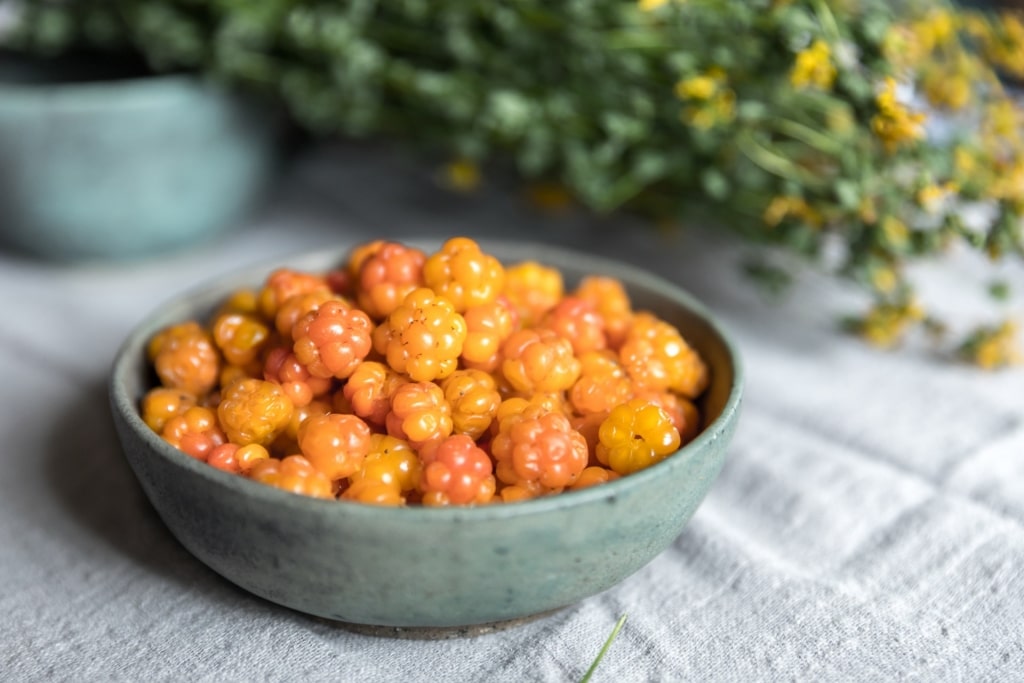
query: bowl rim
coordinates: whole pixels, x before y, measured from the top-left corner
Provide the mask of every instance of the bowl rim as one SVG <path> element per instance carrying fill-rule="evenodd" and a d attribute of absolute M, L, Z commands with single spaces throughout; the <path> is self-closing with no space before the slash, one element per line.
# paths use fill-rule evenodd
<path fill-rule="evenodd" d="M 206 96 L 226 97 L 228 91 L 214 80 L 199 75 L 180 73 L 156 73 L 151 75 L 77 82 L 21 83 L 0 81 L 0 110 L 15 110 L 20 107 L 31 106 L 43 106 L 48 109 L 73 112 L 81 111 L 131 109 L 172 105 L 176 106 L 193 101 L 200 93 Z"/>
<path fill-rule="evenodd" d="M 646 272 L 637 266 L 580 250 L 537 242 L 478 239 L 481 248 L 504 261 L 536 260 L 545 264 L 548 257 L 568 263 L 581 260 L 588 274 L 616 276 L 626 284 L 652 290 L 691 311 L 718 337 L 726 351 L 732 367 L 732 380 L 727 398 L 719 415 L 685 446 L 654 465 L 605 484 L 514 503 L 473 506 L 430 507 L 421 505 L 396 507 L 375 505 L 335 499 L 325 500 L 295 494 L 217 469 L 178 450 L 164 441 L 143 421 L 137 407 L 137 398 L 128 395 L 125 386 L 158 323 L 173 306 L 189 308 L 189 301 L 229 282 L 269 273 L 272 269 L 319 257 L 335 256 L 339 260 L 359 242 L 291 253 L 232 269 L 183 290 L 159 304 L 134 326 L 115 354 L 107 389 L 112 408 L 151 450 L 173 464 L 222 487 L 253 500 L 282 508 L 361 519 L 388 520 L 395 522 L 480 522 L 544 514 L 566 507 L 580 507 L 599 502 L 613 502 L 619 495 L 644 486 L 647 481 L 662 477 L 682 465 L 685 457 L 698 455 L 724 434 L 738 417 L 745 382 L 743 366 L 736 343 L 713 314 L 690 293 L 666 278 Z M 396 236 L 381 238 L 420 248 L 436 249 L 443 240 Z"/>

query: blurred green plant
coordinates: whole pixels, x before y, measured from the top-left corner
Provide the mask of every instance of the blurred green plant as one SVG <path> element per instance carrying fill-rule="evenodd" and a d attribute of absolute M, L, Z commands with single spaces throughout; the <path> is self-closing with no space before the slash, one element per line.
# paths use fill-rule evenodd
<path fill-rule="evenodd" d="M 313 0 L 39 0 L 20 7 L 21 29 L 7 41 L 20 48 L 55 54 L 80 45 L 142 53 L 157 70 L 195 70 L 279 96 L 298 122 L 313 132 L 388 136 L 449 156 L 451 184 L 467 189 L 479 182 L 479 164 L 500 159 L 537 185 L 541 202 L 568 196 L 595 211 L 629 210 L 662 223 L 709 211 L 757 245 L 824 265 L 826 247 L 840 245 L 837 272 L 864 285 L 875 304 L 847 326 L 878 346 L 896 345 L 911 329 L 942 327 L 919 303 L 906 265 L 963 243 L 995 260 L 1024 254 L 1024 139 L 1021 109 L 1004 86 L 1004 77 L 1024 78 L 1024 24 L 1016 13 L 993 14 L 929 0 L 639 0 L 494 3 L 484 0 L 354 0 L 340 4 Z M 778 286 L 787 281 L 785 270 L 755 264 L 748 271 Z M 1015 354 L 987 352 L 985 366 L 1010 363 Z M 983 222 L 964 220 L 981 205 Z"/>

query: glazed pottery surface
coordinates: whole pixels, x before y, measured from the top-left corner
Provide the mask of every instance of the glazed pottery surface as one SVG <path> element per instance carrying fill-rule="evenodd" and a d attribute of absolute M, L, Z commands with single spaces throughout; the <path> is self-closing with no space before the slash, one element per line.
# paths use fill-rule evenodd
<path fill-rule="evenodd" d="M 67 64 L 57 66 L 0 56 L 0 243 L 47 259 L 78 260 L 122 259 L 157 254 L 201 240 L 233 227 L 265 189 L 275 163 L 278 121 L 272 109 L 190 76 L 139 76 L 95 81 Z"/>

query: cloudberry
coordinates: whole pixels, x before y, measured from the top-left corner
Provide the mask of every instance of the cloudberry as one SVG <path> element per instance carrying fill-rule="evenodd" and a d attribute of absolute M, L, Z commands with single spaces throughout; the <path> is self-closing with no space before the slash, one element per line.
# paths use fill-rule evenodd
<path fill-rule="evenodd" d="M 267 320 L 273 321 L 283 303 L 293 296 L 327 288 L 327 284 L 322 276 L 286 268 L 281 268 L 271 272 L 258 295 L 258 302 L 260 310 Z"/>
<path fill-rule="evenodd" d="M 359 471 L 351 475 L 349 487 L 343 493 L 342 498 L 366 503 L 384 505 L 403 505 L 406 499 L 403 493 L 416 489 L 420 482 L 421 463 L 416 453 L 407 442 L 387 435 L 376 434 L 371 437 L 370 449 Z"/>
<path fill-rule="evenodd" d="M 351 405 L 351 411 L 371 424 L 383 426 L 390 407 L 391 398 L 398 387 L 409 382 L 408 378 L 382 363 L 371 361 L 364 361 L 358 366 L 345 384 L 342 390 Z"/>
<path fill-rule="evenodd" d="M 287 491 L 316 498 L 333 499 L 333 489 L 331 481 L 322 473 L 313 468 L 309 461 L 301 455 L 290 455 L 280 460 L 273 458 L 264 459 L 256 462 L 246 475 L 253 480 Z"/>
<path fill-rule="evenodd" d="M 391 399 L 391 409 L 386 418 L 386 427 L 389 435 L 406 440 L 416 449 L 428 442 L 443 439 L 452 433 L 453 425 L 451 414 L 451 407 L 445 399 L 443 390 L 437 385 L 431 382 L 413 382 L 398 387 Z"/>
<path fill-rule="evenodd" d="M 256 378 L 258 379 L 263 377 L 263 364 L 257 359 L 245 365 L 237 365 L 227 364 L 223 365 L 219 374 L 218 387 L 223 388 L 237 381 L 244 379 Z M 211 406 L 219 402 L 219 397 L 209 397 L 216 399 L 211 402 Z"/>
<path fill-rule="evenodd" d="M 371 429 L 359 416 L 331 413 L 332 414 L 312 416 L 305 420 L 299 429 L 298 440 L 302 453 L 315 468 L 333 481 L 349 476 L 359 470 L 370 447 Z"/>
<path fill-rule="evenodd" d="M 278 384 L 296 407 L 305 406 L 317 397 L 323 396 L 331 390 L 332 380 L 328 378 L 312 376 L 307 367 L 300 362 L 294 353 L 286 347 L 279 347 L 272 350 L 267 356 L 263 371 L 263 379 Z"/>
<path fill-rule="evenodd" d="M 423 266 L 427 257 L 421 250 L 393 242 L 388 242 L 382 245 L 363 261 L 359 273 L 358 302 L 361 308 L 376 321 L 386 317 L 399 306 L 408 294 L 423 285 Z"/>
<path fill-rule="evenodd" d="M 445 397 L 452 409 L 453 433 L 468 435 L 475 440 L 480 438 L 488 429 L 497 412 L 501 400 L 493 377 L 487 373 L 479 370 L 458 370 L 441 382 L 441 387 L 444 391 Z"/>
<path fill-rule="evenodd" d="M 334 412 L 331 405 L 324 400 L 314 400 L 306 405 L 295 407 L 288 423 L 268 448 L 276 455 L 283 456 L 302 452 L 298 442 L 298 433 L 303 423 L 310 417 L 324 415 Z"/>
<path fill-rule="evenodd" d="M 212 331 L 214 341 L 228 363 L 238 366 L 244 366 L 255 361 L 269 338 L 269 329 L 257 316 L 243 313 L 225 313 L 218 316 L 213 322 Z"/>
<path fill-rule="evenodd" d="M 160 433 L 168 420 L 182 414 L 189 408 L 196 405 L 196 397 L 188 392 L 182 390 L 163 387 L 156 387 L 147 392 L 142 401 L 142 417 L 145 423 L 156 432 Z"/>
<path fill-rule="evenodd" d="M 274 320 L 276 330 L 283 339 L 293 341 L 292 332 L 299 319 L 312 312 L 318 310 L 321 305 L 329 301 L 338 301 L 348 305 L 345 301 L 332 292 L 327 287 L 295 295 L 285 300 L 279 308 Z"/>
<path fill-rule="evenodd" d="M 363 311 L 351 308 L 341 301 L 326 301 L 316 310 L 299 319 L 292 330 L 294 354 L 313 376 L 327 378 L 332 376 L 341 379 L 347 378 L 369 353 L 372 347 L 373 323 Z"/>
<path fill-rule="evenodd" d="M 606 412 L 618 405 L 631 399 L 634 395 L 633 385 L 614 352 L 609 350 L 585 352 L 580 358 L 581 374 L 570 390 L 568 396 L 574 411 L 581 415 Z"/>
<path fill-rule="evenodd" d="M 634 316 L 633 323 L 619 352 L 621 361 L 637 389 L 655 391 L 672 390 L 688 398 L 695 398 L 706 388 L 708 380 L 707 367 L 697 353 L 685 340 L 675 327 L 649 313 L 641 312 Z"/>
<path fill-rule="evenodd" d="M 607 483 L 616 479 L 621 478 L 619 474 L 612 470 L 604 467 L 596 466 L 589 466 L 583 470 L 575 483 L 570 488 L 570 490 L 579 490 L 590 487 Z"/>
<path fill-rule="evenodd" d="M 600 427 L 597 457 L 600 462 L 621 475 L 631 474 L 659 462 L 679 448 L 680 437 L 669 415 L 657 405 L 643 399 L 634 399 L 613 409 Z"/>
<path fill-rule="evenodd" d="M 561 273 L 557 269 L 542 265 L 534 261 L 527 261 L 507 267 L 504 293 L 518 312 L 523 325 L 529 327 L 541 320 L 545 313 L 556 305 L 561 299 L 564 293 L 564 285 Z"/>
<path fill-rule="evenodd" d="M 214 318 L 224 314 L 236 313 L 250 315 L 258 317 L 262 316 L 258 301 L 258 293 L 250 289 L 239 289 L 232 292 L 217 309 Z"/>
<path fill-rule="evenodd" d="M 496 484 L 492 469 L 493 465 L 487 454 L 468 435 L 453 435 L 428 447 L 429 454 L 421 478 L 420 487 L 424 494 L 422 501 L 424 505 L 435 506 L 481 504 L 489 502 L 493 498 Z"/>
<path fill-rule="evenodd" d="M 501 372 L 516 391 L 526 393 L 567 391 L 578 378 L 581 369 L 579 360 L 574 356 L 571 343 L 551 330 L 543 329 L 524 329 L 513 333 L 503 344 Z"/>
<path fill-rule="evenodd" d="M 153 338 L 149 346 L 149 354 L 159 378 L 164 386 L 183 390 L 197 396 L 203 396 L 217 385 L 220 367 L 220 358 L 210 335 L 195 320 L 167 327 Z"/>
<path fill-rule="evenodd" d="M 450 301 L 457 312 L 462 313 L 471 307 L 492 303 L 503 290 L 505 278 L 504 267 L 496 258 L 483 252 L 474 240 L 464 237 L 455 237 L 446 241 L 439 250 L 428 258 L 422 268 L 425 285 Z"/>
<path fill-rule="evenodd" d="M 575 296 L 590 302 L 604 322 L 604 328 L 609 348 L 618 349 L 624 341 L 633 316 L 630 299 L 621 282 L 615 278 L 603 276 L 587 276 L 582 279 L 574 292 Z"/>
<path fill-rule="evenodd" d="M 699 410 L 691 401 L 671 392 L 648 392 L 639 393 L 637 398 L 641 398 L 659 406 L 668 414 L 680 435 L 681 445 L 685 445 L 695 437 L 700 430 L 701 422 Z"/>
<path fill-rule="evenodd" d="M 364 263 L 371 257 L 378 253 L 385 245 L 389 243 L 387 240 L 379 239 L 355 246 L 350 252 L 347 257 L 345 265 L 345 269 L 352 278 L 358 280 Z"/>
<path fill-rule="evenodd" d="M 294 406 L 279 385 L 264 380 L 254 379 L 242 379 L 223 389 L 221 400 L 217 407 L 217 415 L 226 434 L 231 442 L 241 445 L 253 443 L 268 445 L 285 429 L 292 415 Z"/>
<path fill-rule="evenodd" d="M 226 441 L 226 436 L 217 423 L 217 416 L 213 411 L 204 407 L 194 406 L 187 409 L 183 413 L 168 420 L 160 434 L 165 441 L 194 458 L 205 461 L 212 450 Z"/>
<path fill-rule="evenodd" d="M 593 303 L 583 298 L 570 296 L 564 298 L 546 313 L 540 326 L 552 330 L 569 340 L 572 345 L 574 353 L 578 356 L 584 353 L 604 349 L 607 345 L 604 320 L 597 312 Z"/>
<path fill-rule="evenodd" d="M 587 465 L 589 453 L 584 437 L 573 429 L 568 418 L 560 413 L 548 413 L 535 417 L 524 415 L 504 421 L 498 434 L 491 443 L 492 454 L 499 463 L 506 466 L 497 470 L 498 477 L 506 484 L 517 484 L 527 481 L 535 481 L 549 491 L 556 491 L 573 484 Z"/>
<path fill-rule="evenodd" d="M 466 336 L 466 324 L 463 316 L 456 312 L 448 300 L 427 288 L 420 288 L 411 292 L 374 333 L 374 345 L 378 353 L 385 355 L 388 363 L 395 370 L 406 374 L 417 383 L 446 378 L 456 369 Z"/>
<path fill-rule="evenodd" d="M 467 367 L 491 372 L 497 369 L 501 361 L 500 352 L 502 343 L 508 338 L 517 327 L 518 315 L 507 298 L 503 296 L 492 302 L 468 308 L 464 314 L 467 329 L 467 333 L 462 352 L 462 360 Z"/>

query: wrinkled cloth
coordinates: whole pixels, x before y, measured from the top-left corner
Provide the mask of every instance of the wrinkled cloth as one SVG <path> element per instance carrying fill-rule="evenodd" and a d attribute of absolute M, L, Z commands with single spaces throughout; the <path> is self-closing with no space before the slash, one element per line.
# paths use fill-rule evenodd
<path fill-rule="evenodd" d="M 790 295 L 773 301 L 738 275 L 750 246 L 708 231 L 657 232 L 623 217 L 597 219 L 578 210 L 555 216 L 532 209 L 498 180 L 469 196 L 439 190 L 430 169 L 376 146 L 346 145 L 312 151 L 293 163 L 259 211 L 237 230 L 189 249 L 129 263 L 53 264 L 0 251 L 0 464 L 0 678 L 6 681 L 68 680 L 225 681 L 579 681 L 621 614 L 628 618 L 592 681 L 917 680 L 1022 680 L 1024 672 L 1024 372 L 988 373 L 939 358 L 922 343 L 894 352 L 880 352 L 837 332 L 837 317 L 862 303 L 861 295 L 833 278 L 805 271 Z M 138 321 L 162 301 L 228 270 L 314 248 L 354 243 L 377 236 L 416 237 L 456 235 L 548 241 L 622 259 L 671 279 L 703 300 L 737 340 L 748 377 L 743 414 L 723 472 L 681 536 L 649 565 L 607 592 L 517 628 L 474 638 L 439 641 L 398 640 L 362 635 L 263 601 L 233 586 L 193 558 L 172 538 L 146 501 L 123 458 L 108 413 L 105 382 L 117 347 Z M 968 323 L 1000 311 L 977 294 L 993 270 L 956 253 L 948 264 L 919 272 L 925 294 Z M 1018 292 L 1024 291 L 1020 262 L 997 268 Z"/>

